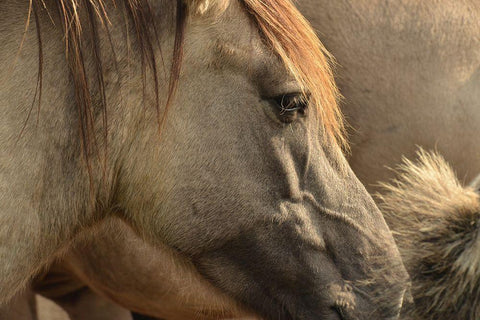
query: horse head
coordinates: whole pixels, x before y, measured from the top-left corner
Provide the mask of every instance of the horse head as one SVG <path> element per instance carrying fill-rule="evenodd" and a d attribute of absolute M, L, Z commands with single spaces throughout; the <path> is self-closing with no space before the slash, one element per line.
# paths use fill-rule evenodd
<path fill-rule="evenodd" d="M 52 99 L 60 90 L 46 86 L 48 74 L 43 74 L 43 100 L 53 101 L 51 105 L 42 104 L 42 112 L 63 107 L 71 135 L 62 135 L 60 141 L 52 146 L 61 146 L 66 150 L 59 159 L 78 167 L 78 172 L 54 170 L 59 163 L 50 162 L 44 177 L 69 175 L 53 181 L 69 182 L 72 188 L 61 191 L 53 200 L 77 196 L 85 205 L 65 227 L 57 217 L 49 219 L 48 212 L 66 212 L 55 207 L 57 203 L 46 196 L 41 197 L 47 231 L 67 237 L 113 214 L 128 223 L 140 237 L 155 247 L 166 247 L 188 261 L 203 279 L 247 309 L 267 319 L 396 319 L 401 307 L 407 276 L 393 238 L 378 208 L 349 167 L 342 152 L 343 127 L 328 55 L 305 20 L 288 0 L 257 1 L 253 0 L 156 2 L 125 0 L 115 4 L 98 0 L 78 2 L 63 0 L 57 14 L 49 17 L 38 1 L 35 13 L 39 35 L 64 24 L 64 29 L 40 41 L 44 48 L 67 44 L 69 64 L 55 68 L 70 67 L 71 81 L 63 80 L 74 89 L 78 109 L 70 108 L 71 100 Z M 35 135 L 24 140 L 59 134 L 46 125 Z M 71 191 L 79 185 L 89 186 L 91 191 L 80 194 Z M 43 62 L 55 53 L 43 49 Z M 77 133 L 82 137 L 81 142 L 72 142 Z M 52 27 L 49 18 L 59 22 Z M 63 82 L 55 78 L 61 89 Z"/>

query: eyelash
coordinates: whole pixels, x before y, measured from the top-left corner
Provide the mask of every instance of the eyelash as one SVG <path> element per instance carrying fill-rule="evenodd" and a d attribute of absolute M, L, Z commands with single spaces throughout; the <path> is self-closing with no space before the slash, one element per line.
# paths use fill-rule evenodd
<path fill-rule="evenodd" d="M 308 107 L 308 97 L 301 93 L 287 93 L 289 94 L 284 94 L 276 97 L 272 99 L 276 105 L 279 110 L 280 116 L 284 117 L 283 122 L 291 122 L 295 120 L 298 113 L 304 115 Z"/>

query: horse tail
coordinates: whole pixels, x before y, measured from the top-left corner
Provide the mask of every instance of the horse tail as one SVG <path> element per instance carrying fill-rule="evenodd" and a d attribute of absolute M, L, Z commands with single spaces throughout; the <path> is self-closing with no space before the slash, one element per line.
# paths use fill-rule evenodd
<path fill-rule="evenodd" d="M 419 160 L 415 162 L 405 159 L 397 171 L 398 177 L 390 183 L 382 185 L 385 191 L 382 195 L 377 195 L 386 220 L 393 232 L 411 279 L 414 304 L 410 311 L 412 319 L 419 320 L 447 319 L 451 320 L 460 319 L 480 320 L 480 176 L 469 186 L 462 186 L 450 165 L 438 154 L 420 149 L 417 154 Z"/>

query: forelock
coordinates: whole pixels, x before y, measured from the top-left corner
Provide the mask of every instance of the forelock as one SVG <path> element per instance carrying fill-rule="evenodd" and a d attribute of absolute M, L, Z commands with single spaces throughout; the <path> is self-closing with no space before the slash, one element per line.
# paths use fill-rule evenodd
<path fill-rule="evenodd" d="M 344 147 L 348 148 L 345 136 L 345 128 L 343 122 L 343 117 L 338 106 L 339 92 L 335 84 L 331 66 L 333 59 L 317 37 L 309 23 L 290 0 L 242 0 L 242 2 L 258 26 L 263 35 L 283 61 L 288 70 L 292 73 L 304 90 L 309 92 L 311 105 L 319 110 L 327 135 Z"/>

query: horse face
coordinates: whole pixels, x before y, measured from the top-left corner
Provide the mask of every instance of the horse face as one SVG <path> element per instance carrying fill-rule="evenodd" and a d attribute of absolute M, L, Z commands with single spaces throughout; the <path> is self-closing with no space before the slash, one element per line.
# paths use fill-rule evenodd
<path fill-rule="evenodd" d="M 216 286 L 265 318 L 272 319 L 380 319 L 396 317 L 403 297 L 406 274 L 390 232 L 373 201 L 349 168 L 339 147 L 326 134 L 319 111 L 307 105 L 308 96 L 268 45 L 263 42 L 256 26 L 239 3 L 233 1 L 220 16 L 192 15 L 187 26 L 184 45 L 184 59 L 176 96 L 159 141 L 155 124 L 148 126 L 130 145 L 130 156 L 122 166 L 127 173 L 119 178 L 125 211 L 136 229 L 152 242 L 166 244 L 191 260 L 200 274 Z M 376 299 L 388 290 L 388 303 Z M 390 288 L 398 285 L 398 291 Z"/>

